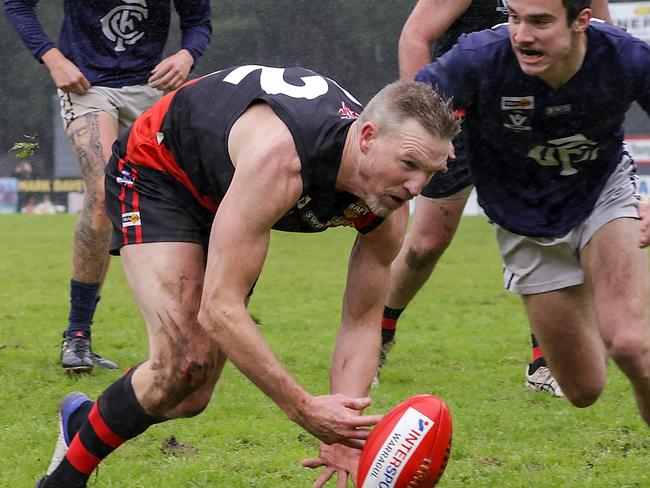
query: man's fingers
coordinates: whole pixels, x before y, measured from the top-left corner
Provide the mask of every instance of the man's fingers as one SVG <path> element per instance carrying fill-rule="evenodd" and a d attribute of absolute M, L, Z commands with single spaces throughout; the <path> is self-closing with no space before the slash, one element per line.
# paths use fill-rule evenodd
<path fill-rule="evenodd" d="M 367 397 L 360 398 L 356 398 L 346 397 L 344 400 L 344 406 L 351 409 L 358 410 L 362 410 L 370 406 L 372 402 L 371 398 Z"/>
<path fill-rule="evenodd" d="M 313 458 L 302 460 L 301 463 L 302 466 L 307 468 L 314 469 L 323 466 L 327 464 L 319 457 L 316 458 Z"/>
<path fill-rule="evenodd" d="M 348 474 L 346 471 L 342 470 L 338 470 L 337 473 L 338 477 L 337 482 L 337 488 L 347 488 L 347 484 Z"/>
<path fill-rule="evenodd" d="M 354 438 L 347 437 L 338 442 L 339 443 L 348 447 L 355 449 L 362 450 L 365 444 L 365 441 Z"/>
<path fill-rule="evenodd" d="M 336 472 L 336 468 L 327 468 L 315 482 L 313 483 L 312 488 L 322 488 L 332 477 Z"/>
<path fill-rule="evenodd" d="M 383 415 L 378 414 L 376 415 L 359 416 L 350 421 L 350 425 L 354 427 L 362 427 L 373 426 L 377 424 L 377 423 L 383 419 Z"/>

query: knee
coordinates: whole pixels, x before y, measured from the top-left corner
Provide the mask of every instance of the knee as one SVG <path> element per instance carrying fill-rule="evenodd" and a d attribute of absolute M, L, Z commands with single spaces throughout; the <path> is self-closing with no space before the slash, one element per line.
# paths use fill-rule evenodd
<path fill-rule="evenodd" d="M 163 361 L 167 363 L 158 370 L 155 365 L 161 366 L 162 361 L 153 362 L 152 367 L 153 376 L 150 394 L 151 403 L 156 411 L 162 415 L 173 409 L 176 416 L 189 417 L 199 414 L 207 405 L 209 399 L 197 393 L 207 385 L 214 380 L 216 366 L 214 358 L 193 354 L 170 360 Z M 179 405 L 183 405 L 183 409 L 177 410 Z"/>
<path fill-rule="evenodd" d="M 625 373 L 630 374 L 637 373 L 643 370 L 646 376 L 650 376 L 650 343 L 632 332 L 622 331 L 614 335 L 607 344 L 608 352 L 609 356 L 614 360 Z"/>
<path fill-rule="evenodd" d="M 600 396 L 604 388 L 604 384 L 602 385 L 573 385 L 565 387 L 562 387 L 566 398 L 573 406 L 580 408 L 585 408 L 594 404 Z"/>
<path fill-rule="evenodd" d="M 405 260 L 409 268 L 416 271 L 420 271 L 430 268 L 435 265 L 438 260 L 442 255 L 449 244 L 448 243 L 441 247 L 432 242 L 430 246 L 427 242 L 424 246 L 411 246 L 408 248 Z"/>

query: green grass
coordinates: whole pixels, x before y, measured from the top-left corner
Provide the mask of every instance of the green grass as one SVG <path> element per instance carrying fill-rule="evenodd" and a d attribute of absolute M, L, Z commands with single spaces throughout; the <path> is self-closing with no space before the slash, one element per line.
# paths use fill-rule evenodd
<path fill-rule="evenodd" d="M 439 487 L 590 487 L 597 488 L 650 487 L 650 435 L 636 410 L 628 382 L 612 364 L 606 391 L 595 406 L 581 410 L 543 394 L 530 394 L 523 389 L 523 374 L 530 352 L 528 328 L 519 299 L 502 289 L 499 257 L 490 227 L 481 218 L 465 218 L 454 243 L 435 274 L 401 319 L 397 345 L 392 351 L 379 388 L 372 391 L 373 412 L 383 412 L 408 396 L 429 391 L 446 399 L 454 419 L 454 444 L 451 461 Z M 0 216 L 3 249 L 0 268 L 0 487 L 30 487 L 46 468 L 56 435 L 55 413 L 58 399 L 75 388 L 94 397 L 119 376 L 119 372 L 102 370 L 77 378 L 66 378 L 58 364 L 59 343 L 67 312 L 71 236 L 75 220 L 73 216 L 11 216 Z M 227 367 L 209 408 L 200 417 L 157 425 L 107 458 L 90 487 L 309 487 L 317 474 L 300 467 L 298 461 L 315 453 L 316 441 L 292 423 L 231 365 Z M 327 392 L 328 366 L 340 314 L 340 303 L 348 252 L 355 233 L 346 228 L 315 235 L 274 234 L 267 264 L 254 294 L 250 309 L 261 319 L 263 333 L 292 374 L 310 391 L 318 395 Z M 147 353 L 143 324 L 123 276 L 119 258 L 114 258 L 94 325 L 95 349 L 125 367 L 143 359 Z M 197 453 L 171 457 L 159 449 L 169 435 L 198 449 Z"/>

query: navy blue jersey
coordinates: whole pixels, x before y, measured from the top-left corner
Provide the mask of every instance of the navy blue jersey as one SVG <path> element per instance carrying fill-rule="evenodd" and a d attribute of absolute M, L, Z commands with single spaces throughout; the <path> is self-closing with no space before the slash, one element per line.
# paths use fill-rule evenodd
<path fill-rule="evenodd" d="M 120 87 L 146 83 L 153 68 L 161 61 L 165 43 L 169 34 L 171 0 L 64 0 L 64 20 L 60 31 L 59 50 L 76 65 L 93 86 Z M 207 47 L 211 33 L 209 0 L 174 0 L 174 6 L 179 15 L 182 34 L 181 47 L 188 50 L 196 60 Z M 43 54 L 55 46 L 43 30 L 35 11 L 38 0 L 4 0 L 5 13 L 35 58 L 40 61 Z"/>
<path fill-rule="evenodd" d="M 435 59 L 449 50 L 457 41 L 460 35 L 493 27 L 498 24 L 507 21 L 507 9 L 504 4 L 504 0 L 472 0 L 470 5 L 464 13 L 454 21 L 450 27 L 445 32 L 436 42 L 433 47 L 433 58 Z"/>
<path fill-rule="evenodd" d="M 566 83 L 555 90 L 539 78 L 523 74 L 511 47 L 506 26 L 462 36 L 457 45 L 435 62 L 424 67 L 415 78 L 437 87 L 445 96 L 453 96 L 455 106 L 465 111 L 464 129 L 467 133 L 471 170 L 481 205 L 492 220 L 512 232 L 528 236 L 552 237 L 564 235 L 590 213 L 601 190 L 620 159 L 623 149 L 623 119 L 632 101 L 638 101 L 646 112 L 650 111 L 650 46 L 619 28 L 593 20 L 587 31 L 588 47 L 581 69 Z"/>
<path fill-rule="evenodd" d="M 255 103 L 267 103 L 288 128 L 293 138 L 302 166 L 303 193 L 295 206 L 273 227 L 280 230 L 307 232 L 321 231 L 333 226 L 352 225 L 364 233 L 382 223 L 357 196 L 334 189 L 348 130 L 363 108 L 358 101 L 333 81 L 304 68 L 275 68 L 259 66 L 241 66 L 220 71 L 191 82 L 164 97 L 137 119 L 130 130 L 122 134 L 114 148 L 114 154 L 123 161 L 169 173 L 188 189 L 205 208 L 214 213 L 228 188 L 236 170 L 228 154 L 228 137 L 233 124 L 248 107 Z"/>

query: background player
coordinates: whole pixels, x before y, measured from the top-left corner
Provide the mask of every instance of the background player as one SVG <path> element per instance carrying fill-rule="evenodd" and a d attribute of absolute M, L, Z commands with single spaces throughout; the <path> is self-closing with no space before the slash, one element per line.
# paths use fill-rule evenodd
<path fill-rule="evenodd" d="M 38 482 L 39 487 L 82 487 L 98 463 L 123 442 L 144 432 L 150 425 L 173 418 L 195 416 L 206 407 L 227 358 L 293 420 L 327 444 L 340 443 L 351 448 L 361 446 L 369 431 L 359 427 L 376 424 L 380 417 L 358 415 L 370 402 L 366 395 L 374 373 L 379 342 L 376 331 L 387 289 L 391 263 L 400 248 L 408 216 L 407 201 L 419 193 L 435 171 L 445 171 L 449 145 L 460 125 L 445 101 L 426 84 L 411 81 L 392 84 L 378 93 L 359 117 L 362 106 L 337 84 L 307 69 L 242 66 L 208 75 L 165 96 L 120 136 L 106 171 L 107 210 L 114 226 L 112 252 L 120 252 L 127 279 L 146 322 L 150 346 L 150 358 L 105 390 L 95 403 L 81 393 L 69 394 L 61 404 L 61 433 L 49 475 Z M 245 306 L 264 263 L 272 229 L 313 232 L 340 225 L 354 226 L 359 232 L 351 254 L 341 322 L 331 369 L 331 395 L 314 397 L 306 392 L 285 370 L 257 329 Z"/>
<path fill-rule="evenodd" d="M 171 0 L 128 2 L 117 0 L 94 2 L 68 0 L 64 1 L 64 19 L 57 48 L 42 29 L 34 7 L 38 0 L 4 0 L 5 14 L 35 58 L 47 66 L 61 102 L 61 113 L 71 145 L 79 161 L 85 184 L 83 207 L 74 233 L 68 326 L 64 332 L 60 358 L 63 368 L 70 372 L 89 372 L 94 365 L 116 368 L 114 363 L 91 352 L 91 326 L 99 295 L 109 264 L 108 246 L 112 227 L 104 209 L 104 168 L 110 155 L 111 147 L 120 130 L 131 124 L 137 116 L 161 97 L 162 91 L 176 88 L 186 79 L 194 63 L 207 47 L 211 34 L 209 0 L 192 0 L 174 3 L 179 16 L 182 35 L 181 50 L 162 60 L 163 51 L 169 31 Z"/>
<path fill-rule="evenodd" d="M 646 112 L 650 112 L 650 46 L 621 29 L 599 21 L 590 22 L 590 0 L 509 0 L 509 24 L 498 28 L 468 35 L 437 61 L 424 67 L 415 78 L 432 84 L 454 100 L 454 105 L 465 112 L 464 126 L 471 155 L 470 166 L 480 203 L 493 224 L 504 263 L 504 283 L 509 290 L 521 295 L 532 328 L 565 395 L 575 405 L 583 408 L 595 402 L 606 384 L 606 361 L 611 357 L 631 382 L 642 417 L 650 424 L 650 281 L 647 250 L 643 249 L 650 241 L 647 206 L 638 202 L 635 167 L 623 144 L 623 121 L 630 104 L 636 100 Z"/>
<path fill-rule="evenodd" d="M 373 383 L 378 384 L 379 374 L 394 343 L 398 318 L 430 276 L 440 258 L 451 242 L 472 189 L 465 135 L 461 133 L 454 141 L 455 157 L 448 165 L 448 172 L 436 174 L 417 199 L 412 223 L 402 248 L 392 267 L 393 276 L 382 320 L 382 343 L 378 371 Z M 448 51 L 456 42 L 461 34 L 482 30 L 507 21 L 505 2 L 501 0 L 419 0 L 405 24 L 399 41 L 398 52 L 400 79 L 412 79 L 420 68 Z M 562 398 L 562 391 L 549 369 L 535 338 L 532 334 L 532 360 L 526 369 L 526 388 L 535 391 L 545 391 Z M 611 22 L 606 0 L 595 0 L 591 8 L 595 16 Z"/>

